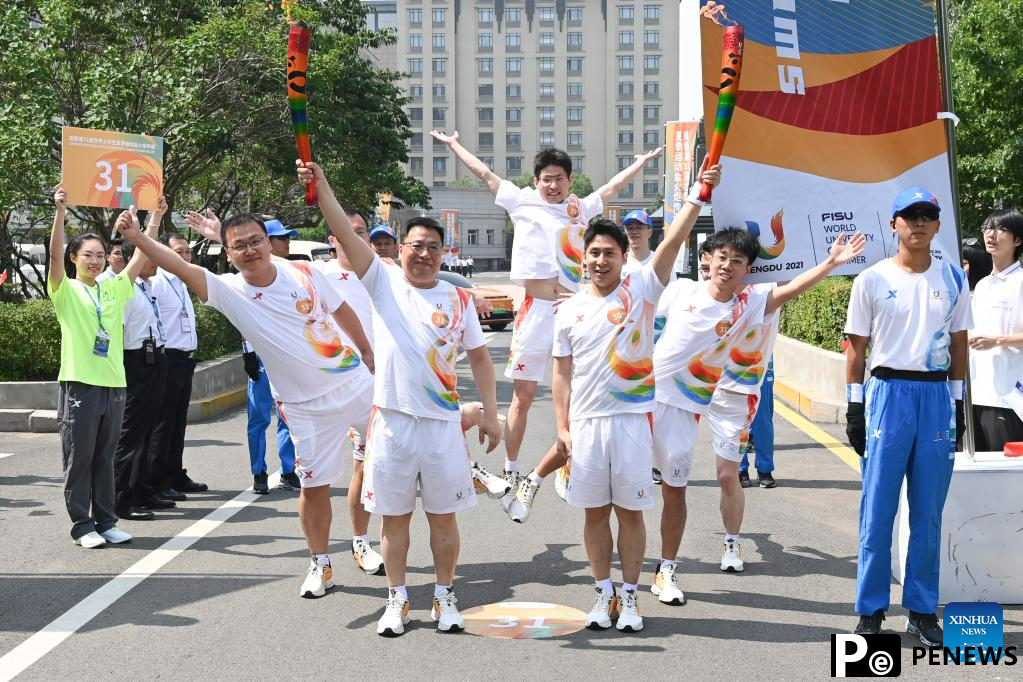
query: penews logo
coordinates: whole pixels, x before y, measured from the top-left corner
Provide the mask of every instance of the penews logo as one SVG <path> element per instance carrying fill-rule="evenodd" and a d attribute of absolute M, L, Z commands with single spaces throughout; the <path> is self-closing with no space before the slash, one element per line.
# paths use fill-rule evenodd
<path fill-rule="evenodd" d="M 774 240 L 774 244 L 770 246 L 765 244 L 765 240 L 761 235 L 761 230 L 759 224 L 754 221 L 745 221 L 748 231 L 755 236 L 761 241 L 761 247 L 758 257 L 764 260 L 772 260 L 781 255 L 785 247 L 783 220 L 783 210 L 779 210 L 771 219 L 771 229 Z"/>
<path fill-rule="evenodd" d="M 852 634 L 831 634 L 831 676 L 840 678 L 847 677 L 898 677 L 901 673 L 901 638 L 896 634 L 876 634 L 868 636 Z"/>

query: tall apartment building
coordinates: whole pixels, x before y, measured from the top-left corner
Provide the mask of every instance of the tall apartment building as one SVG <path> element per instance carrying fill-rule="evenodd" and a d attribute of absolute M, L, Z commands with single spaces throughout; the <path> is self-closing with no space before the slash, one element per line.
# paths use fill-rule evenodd
<path fill-rule="evenodd" d="M 513 178 L 532 170 L 532 157 L 543 147 L 560 147 L 572 155 L 574 171 L 585 173 L 597 187 L 633 161 L 633 155 L 664 143 L 664 122 L 677 118 L 679 94 L 678 0 L 642 0 L 638 2 L 582 0 L 399 0 L 395 2 L 365 1 L 370 7 L 369 26 L 376 28 L 397 27 L 398 45 L 379 57 L 381 65 L 410 74 L 405 85 L 413 101 L 407 107 L 413 131 L 408 172 L 430 187 L 442 187 L 470 175 L 444 146 L 431 140 L 429 130 L 459 131 L 462 143 L 503 177 Z M 651 162 L 615 202 L 627 209 L 651 207 L 662 190 L 663 161 Z"/>

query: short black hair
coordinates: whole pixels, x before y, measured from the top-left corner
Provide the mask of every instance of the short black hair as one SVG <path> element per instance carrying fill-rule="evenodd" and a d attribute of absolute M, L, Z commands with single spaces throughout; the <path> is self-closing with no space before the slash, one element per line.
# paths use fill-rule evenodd
<path fill-rule="evenodd" d="M 221 241 L 226 248 L 227 244 L 227 237 L 228 231 L 239 227 L 243 225 L 254 224 L 259 226 L 265 236 L 267 232 L 264 220 L 258 215 L 251 213 L 241 213 L 230 218 L 221 224 Z"/>
<path fill-rule="evenodd" d="M 623 229 L 614 222 L 603 218 L 597 218 L 590 222 L 584 234 L 583 240 L 584 244 L 584 249 L 587 249 L 593 240 L 598 236 L 604 235 L 612 237 L 619 245 L 623 254 L 628 251 L 628 239 Z"/>
<path fill-rule="evenodd" d="M 698 249 L 698 258 L 700 258 L 704 255 L 709 255 L 712 253 L 711 248 L 711 242 L 709 238 L 701 242 Z"/>
<path fill-rule="evenodd" d="M 119 237 L 114 237 L 109 240 L 107 247 L 107 253 L 115 246 L 121 246 L 125 243 L 123 239 Z"/>
<path fill-rule="evenodd" d="M 438 221 L 429 217 L 422 216 L 409 219 L 404 226 L 403 234 L 407 235 L 412 228 L 419 226 L 436 231 L 438 233 L 441 243 L 443 244 L 445 235 L 444 228 Z"/>
<path fill-rule="evenodd" d="M 713 233 L 705 242 L 706 247 L 711 254 L 726 247 L 738 253 L 747 257 L 747 265 L 752 265 L 760 251 L 761 246 L 758 238 L 746 229 L 735 227 L 730 227 Z"/>
<path fill-rule="evenodd" d="M 1023 240 L 1023 214 L 1017 209 L 1001 209 L 992 212 L 985 220 L 982 227 L 993 226 L 1003 226 L 1016 238 Z M 1016 247 L 1014 251 L 1014 258 L 1018 261 L 1023 251 L 1023 242 L 1021 245 Z"/>
<path fill-rule="evenodd" d="M 964 240 L 962 247 L 962 257 L 969 265 L 968 279 L 971 292 L 980 280 L 991 274 L 993 267 L 993 261 L 991 256 L 975 238 L 971 240 Z M 972 241 L 972 243 L 965 243 L 968 241 Z"/>
<path fill-rule="evenodd" d="M 366 215 L 363 211 L 355 209 L 345 209 L 346 215 L 350 217 L 358 215 L 361 218 L 368 229 L 372 229 L 369 221 Z"/>
<path fill-rule="evenodd" d="M 188 240 L 181 234 L 177 232 L 166 232 L 158 237 L 158 241 L 162 244 L 169 246 L 172 239 L 177 239 L 184 241 L 188 245 Z"/>
<path fill-rule="evenodd" d="M 549 148 L 539 152 L 534 158 L 533 168 L 534 170 L 534 178 L 539 178 L 541 171 L 545 168 L 552 165 L 562 168 L 568 177 L 572 177 L 572 163 L 571 158 L 565 151 L 555 148 Z"/>

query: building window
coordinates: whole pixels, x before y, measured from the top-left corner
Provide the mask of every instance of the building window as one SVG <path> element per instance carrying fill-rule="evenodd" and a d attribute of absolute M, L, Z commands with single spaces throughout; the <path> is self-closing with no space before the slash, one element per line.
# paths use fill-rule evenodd
<path fill-rule="evenodd" d="M 521 75 L 522 67 L 522 58 L 508 58 L 506 61 L 506 73 L 509 75 Z"/>
<path fill-rule="evenodd" d="M 506 38 L 505 42 L 507 48 L 519 48 L 521 45 L 521 33 L 515 32 L 510 32 L 505 34 Z"/>
<path fill-rule="evenodd" d="M 480 159 L 487 168 L 493 168 L 494 164 L 494 157 L 485 156 L 480 157 Z"/>
<path fill-rule="evenodd" d="M 539 107 L 538 110 L 539 117 L 539 121 L 544 122 L 554 122 L 554 107 Z"/>
<path fill-rule="evenodd" d="M 583 44 L 583 34 L 580 32 L 567 32 L 567 44 L 569 49 L 581 49 Z"/>
<path fill-rule="evenodd" d="M 478 228 L 469 228 L 466 232 L 466 245 L 470 246 L 474 246 L 478 244 Z"/>
<path fill-rule="evenodd" d="M 492 75 L 493 71 L 493 58 L 481 58 L 477 59 L 478 71 L 479 75 Z"/>
<path fill-rule="evenodd" d="M 659 171 L 660 163 L 660 159 L 656 157 L 649 160 L 644 167 L 645 174 L 655 174 Z"/>
<path fill-rule="evenodd" d="M 567 69 L 569 73 L 577 73 L 582 71 L 583 65 L 583 59 L 580 57 L 569 57 L 567 60 Z"/>
<path fill-rule="evenodd" d="M 660 117 L 659 111 L 660 107 L 658 106 L 644 106 L 643 108 L 645 121 L 658 121 Z"/>
<path fill-rule="evenodd" d="M 567 120 L 570 122 L 577 122 L 582 121 L 583 115 L 583 107 L 567 107 Z"/>
<path fill-rule="evenodd" d="M 541 50 L 548 49 L 554 50 L 555 41 L 553 32 L 541 32 L 539 35 L 539 45 Z"/>
<path fill-rule="evenodd" d="M 631 146 L 634 142 L 634 133 L 630 131 L 618 131 L 618 145 L 627 145 Z"/>
<path fill-rule="evenodd" d="M 510 100 L 516 101 L 521 99 L 521 85 L 517 83 L 513 84 L 506 84 L 506 98 Z"/>
<path fill-rule="evenodd" d="M 646 30 L 644 33 L 644 43 L 645 47 L 659 48 L 659 31 L 655 30 Z"/>
<path fill-rule="evenodd" d="M 632 164 L 634 160 L 633 157 L 626 155 L 617 155 L 617 167 L 619 171 L 625 170 L 627 168 Z"/>
<path fill-rule="evenodd" d="M 487 122 L 492 122 L 494 119 L 494 112 L 493 108 L 488 107 L 486 108 L 478 108 L 478 121 L 482 123 Z"/>
<path fill-rule="evenodd" d="M 634 85 L 632 82 L 624 81 L 618 83 L 618 95 L 621 96 L 632 97 L 634 90 Z"/>
<path fill-rule="evenodd" d="M 479 132 L 479 147 L 492 147 L 494 143 L 494 136 L 493 132 Z"/>
<path fill-rule="evenodd" d="M 571 159 L 572 161 L 573 173 L 583 173 L 583 164 L 584 156 L 572 156 Z"/>
<path fill-rule="evenodd" d="M 495 229 L 487 229 L 485 233 L 485 240 L 486 245 L 494 245 L 495 241 Z"/>
<path fill-rule="evenodd" d="M 643 136 L 643 143 L 646 148 L 654 148 L 660 144 L 660 130 L 645 130 Z"/>
<path fill-rule="evenodd" d="M 510 7 L 505 9 L 505 19 L 507 23 L 514 24 L 518 24 L 521 20 L 521 8 L 512 8 Z"/>
<path fill-rule="evenodd" d="M 656 81 L 646 81 L 644 84 L 644 95 L 651 96 L 655 96 L 655 97 L 659 95 L 659 83 Z"/>
<path fill-rule="evenodd" d="M 539 20 L 542 22 L 554 22 L 556 18 L 556 11 L 554 7 L 539 7 Z"/>
<path fill-rule="evenodd" d="M 544 131 L 539 133 L 539 145 L 541 148 L 548 147 L 553 147 L 555 143 L 555 135 L 553 131 Z"/>
<path fill-rule="evenodd" d="M 583 17 L 583 7 L 568 7 L 567 10 L 566 17 L 567 21 L 572 22 L 581 22 Z"/>
<path fill-rule="evenodd" d="M 568 131 L 568 144 L 570 147 L 575 146 L 582 146 L 582 131 Z"/>
<path fill-rule="evenodd" d="M 446 65 L 447 59 L 443 58 L 433 58 L 432 61 L 432 68 L 433 74 L 438 75 L 443 75 L 446 71 Z"/>
<path fill-rule="evenodd" d="M 422 21 L 422 9 L 408 9 L 409 24 L 414 26 L 421 25 Z"/>
<path fill-rule="evenodd" d="M 489 25 L 493 23 L 494 17 L 494 13 L 492 9 L 488 8 L 478 8 L 478 20 L 479 24 L 484 25 Z"/>
<path fill-rule="evenodd" d="M 540 57 L 538 60 L 538 69 L 540 74 L 554 74 L 554 57 Z"/>
<path fill-rule="evenodd" d="M 446 99 L 446 86 L 443 84 L 434 84 L 432 87 L 432 95 L 435 100 L 440 100 L 442 101 Z"/>
<path fill-rule="evenodd" d="M 418 76 L 422 74 L 423 68 L 423 59 L 408 59 L 409 71 L 413 76 Z"/>
<path fill-rule="evenodd" d="M 478 94 L 480 98 L 493 98 L 493 83 L 488 83 L 486 84 L 480 84 L 478 87 Z"/>
<path fill-rule="evenodd" d="M 411 33 L 409 36 L 409 48 L 413 50 L 420 49 L 422 46 L 422 34 L 418 33 Z"/>
<path fill-rule="evenodd" d="M 423 157 L 410 157 L 410 170 L 413 174 L 417 175 L 421 175 L 423 171 Z"/>
<path fill-rule="evenodd" d="M 441 50 L 445 48 L 446 41 L 445 40 L 445 34 L 441 33 L 434 33 L 432 36 L 432 47 L 436 50 Z"/>
<path fill-rule="evenodd" d="M 506 168 L 508 176 L 522 174 L 522 157 L 507 157 L 506 162 Z"/>
<path fill-rule="evenodd" d="M 521 132 L 506 132 L 506 147 L 517 149 L 521 147 Z"/>
<path fill-rule="evenodd" d="M 446 18 L 446 9 L 432 9 L 432 20 L 434 25 L 443 24 Z"/>
<path fill-rule="evenodd" d="M 447 157 L 433 157 L 433 172 L 436 174 L 446 174 L 446 167 Z"/>
<path fill-rule="evenodd" d="M 621 47 L 630 47 L 634 45 L 634 32 L 630 30 L 624 31 L 618 31 L 618 45 Z"/>
<path fill-rule="evenodd" d="M 416 132 L 412 134 L 410 140 L 410 144 L 412 148 L 421 148 L 423 143 L 423 132 Z"/>
<path fill-rule="evenodd" d="M 644 20 L 658 20 L 660 16 L 660 7 L 656 5 L 644 5 Z"/>
<path fill-rule="evenodd" d="M 421 101 L 423 94 L 423 86 L 418 84 L 414 84 L 409 86 L 409 97 L 415 101 Z"/>
<path fill-rule="evenodd" d="M 621 198 L 632 198 L 634 195 L 634 183 L 630 182 L 620 191 L 619 196 Z"/>
<path fill-rule="evenodd" d="M 659 71 L 660 61 L 660 55 L 646 55 L 644 58 L 644 70 L 647 72 L 655 72 Z"/>
<path fill-rule="evenodd" d="M 541 83 L 539 86 L 539 96 L 542 98 L 553 98 L 555 95 L 555 87 L 554 83 Z"/>
<path fill-rule="evenodd" d="M 626 105 L 621 105 L 617 107 L 618 111 L 618 120 L 621 122 L 631 122 L 634 117 L 634 111 L 632 106 Z"/>
<path fill-rule="evenodd" d="M 507 108 L 506 111 L 506 122 L 521 122 L 522 108 Z"/>
<path fill-rule="evenodd" d="M 410 121 L 415 122 L 421 122 L 423 119 L 423 109 L 420 107 L 410 107 L 409 110 L 409 115 Z"/>
<path fill-rule="evenodd" d="M 446 121 L 446 107 L 433 107 L 433 121 Z"/>
<path fill-rule="evenodd" d="M 644 197 L 655 197 L 658 193 L 659 187 L 659 183 L 656 181 L 643 181 L 643 191 Z"/>
<path fill-rule="evenodd" d="M 621 55 L 617 57 L 619 73 L 632 73 L 634 66 L 634 57 L 631 55 Z"/>
<path fill-rule="evenodd" d="M 582 97 L 583 88 L 581 82 L 569 82 L 567 85 L 567 94 L 569 98 L 575 98 Z"/>
<path fill-rule="evenodd" d="M 631 5 L 618 5 L 618 15 L 619 21 L 632 21 L 634 18 L 634 7 Z"/>
<path fill-rule="evenodd" d="M 493 48 L 493 33 L 479 33 L 478 36 L 478 49 L 484 49 L 489 50 Z"/>

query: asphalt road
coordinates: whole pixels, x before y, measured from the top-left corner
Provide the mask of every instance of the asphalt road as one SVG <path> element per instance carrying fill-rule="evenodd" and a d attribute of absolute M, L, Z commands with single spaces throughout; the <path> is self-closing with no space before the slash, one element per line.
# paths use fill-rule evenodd
<path fill-rule="evenodd" d="M 11 658 L 0 658 L 0 680 L 11 676 L 14 664 L 32 661 L 19 680 L 266 679 L 351 675 L 363 679 L 464 679 L 469 678 L 656 679 L 678 674 L 695 679 L 819 679 L 829 676 L 830 634 L 852 630 L 859 485 L 855 471 L 784 419 L 777 417 L 777 490 L 749 489 L 743 534 L 748 568 L 742 575 L 724 574 L 718 568 L 722 538 L 712 457 L 706 431 L 701 436 L 689 498 L 689 519 L 679 571 L 688 602 L 678 608 L 661 605 L 647 590 L 659 554 L 658 511 L 648 514 L 647 562 L 640 605 L 646 628 L 632 635 L 584 630 L 550 639 L 510 639 L 436 633 L 428 622 L 433 579 L 424 517 L 415 515 L 408 581 L 413 610 L 411 630 L 395 641 L 378 637 L 374 628 L 387 596 L 384 578 L 363 575 L 351 561 L 344 487 L 337 487 L 331 547 L 338 586 L 322 600 L 300 600 L 297 593 L 308 559 L 297 516 L 297 494 L 275 491 L 261 498 L 239 494 L 250 484 L 243 411 L 188 428 L 185 462 L 191 475 L 212 488 L 151 521 L 122 524 L 136 538 L 132 544 L 87 551 L 71 544 L 61 488 L 58 435 L 0 433 L 0 657 L 22 645 Z M 593 590 L 581 541 L 582 514 L 564 505 L 548 482 L 540 491 L 532 518 L 525 526 L 511 523 L 496 503 L 485 498 L 459 518 L 463 546 L 456 587 L 462 609 L 511 601 L 553 603 L 588 611 Z M 912 638 L 903 635 L 903 676 L 966 679 L 1023 679 L 1023 667 L 910 666 Z M 554 428 L 549 386 L 541 385 L 521 458 L 534 464 L 552 441 Z M 1005 645 L 1023 645 L 1023 609 L 1005 607 Z M 496 365 L 504 367 L 511 330 L 493 334 L 489 345 Z M 905 611 L 895 606 L 887 623 L 889 633 L 904 631 Z M 510 399 L 510 383 L 501 379 L 498 398 L 504 411 Z M 467 367 L 462 370 L 463 397 L 475 397 Z M 478 459 L 498 470 L 504 449 Z M 893 583 L 892 602 L 898 605 L 902 589 Z"/>

